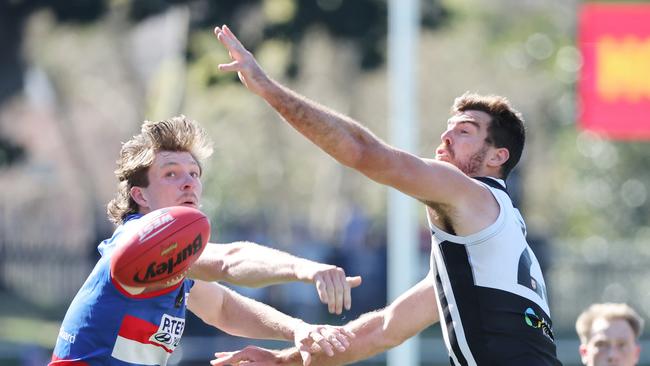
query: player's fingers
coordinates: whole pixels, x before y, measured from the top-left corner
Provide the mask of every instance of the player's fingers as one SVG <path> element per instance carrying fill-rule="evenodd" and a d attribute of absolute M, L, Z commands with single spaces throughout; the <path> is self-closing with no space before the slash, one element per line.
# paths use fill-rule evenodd
<path fill-rule="evenodd" d="M 314 354 L 323 353 L 324 351 L 321 346 L 317 343 L 314 342 L 310 339 L 309 341 L 301 343 L 301 344 L 298 350 L 303 349 L 313 355 Z"/>
<path fill-rule="evenodd" d="M 242 361 L 241 357 L 236 356 L 236 352 L 218 352 L 213 355 L 217 358 L 209 362 L 213 366 L 217 366 L 237 364 Z"/>
<path fill-rule="evenodd" d="M 345 331 L 345 329 L 341 327 L 342 328 L 337 328 L 337 332 L 335 334 L 343 346 L 347 349 L 350 345 L 350 339 L 349 332 Z"/>
<path fill-rule="evenodd" d="M 328 311 L 331 313 L 335 313 L 336 309 L 336 291 L 333 283 L 332 280 L 329 276 L 323 276 L 323 280 L 325 283 L 326 287 L 327 297 Z"/>
<path fill-rule="evenodd" d="M 312 360 L 312 356 L 309 350 L 309 347 L 305 346 L 302 346 L 299 350 L 301 357 L 301 358 L 303 361 L 303 365 L 306 366 L 310 365 Z"/>
<path fill-rule="evenodd" d="M 218 32 L 214 32 L 217 38 L 226 48 L 231 54 L 231 56 L 239 57 L 239 55 L 246 51 L 242 44 L 236 38 L 232 33 L 225 32 L 224 27 Z"/>
<path fill-rule="evenodd" d="M 351 277 L 346 277 L 346 280 L 348 284 L 351 288 L 353 288 L 357 287 L 362 284 L 362 277 L 360 276 L 355 276 Z"/>
<path fill-rule="evenodd" d="M 338 267 L 334 273 L 334 277 L 332 280 L 334 286 L 335 294 L 335 302 L 336 314 L 341 314 L 343 310 L 343 306 L 346 306 L 346 309 L 349 309 L 347 303 L 351 303 L 350 296 L 350 289 L 345 278 L 345 272 Z"/>
<path fill-rule="evenodd" d="M 344 352 L 350 344 L 348 340 L 344 334 L 339 332 L 334 328 L 325 327 L 321 332 L 323 336 L 336 350 L 340 352 Z"/>
<path fill-rule="evenodd" d="M 323 281 L 322 276 L 317 276 L 315 279 L 315 283 L 318 294 L 320 301 L 324 304 L 328 304 L 329 300 L 327 292 L 327 287 L 325 282 Z"/>
<path fill-rule="evenodd" d="M 318 331 L 326 342 L 339 352 L 343 352 L 349 347 L 350 343 L 345 333 L 340 331 L 342 328 L 326 325 L 318 327 Z M 323 344 L 323 342 L 319 342 L 319 344 Z"/>
<path fill-rule="evenodd" d="M 233 42 L 240 47 L 243 48 L 243 46 L 239 40 L 235 35 L 230 29 L 227 25 L 223 25 L 222 29 L 231 39 L 232 37 Z"/>
<path fill-rule="evenodd" d="M 244 46 L 226 24 L 221 27 L 223 33 L 226 37 L 227 42 L 235 49 L 241 52 L 246 50 Z"/>
<path fill-rule="evenodd" d="M 321 334 L 317 331 L 314 331 L 310 333 L 310 335 L 311 339 L 320 346 L 323 351 L 329 356 L 333 356 L 334 354 L 332 346 L 326 338 Z"/>
<path fill-rule="evenodd" d="M 351 289 L 349 285 L 349 284 L 346 283 L 346 285 L 344 288 L 344 299 L 343 297 L 344 305 L 346 310 L 350 310 L 352 305 L 352 300 Z"/>
<path fill-rule="evenodd" d="M 356 334 L 349 330 L 344 327 L 340 327 L 339 326 L 338 331 L 345 335 L 348 340 L 356 337 Z"/>
<path fill-rule="evenodd" d="M 360 275 L 355 277 L 346 277 L 344 280 L 345 283 L 344 288 L 344 305 L 346 310 L 350 310 L 352 305 L 352 298 L 351 289 L 357 286 L 361 283 L 361 279 Z"/>
<path fill-rule="evenodd" d="M 220 64 L 218 65 L 218 69 L 221 71 L 229 71 L 227 72 L 235 71 L 239 71 L 240 67 L 240 63 L 237 61 L 232 61 L 232 62 L 225 64 Z"/>

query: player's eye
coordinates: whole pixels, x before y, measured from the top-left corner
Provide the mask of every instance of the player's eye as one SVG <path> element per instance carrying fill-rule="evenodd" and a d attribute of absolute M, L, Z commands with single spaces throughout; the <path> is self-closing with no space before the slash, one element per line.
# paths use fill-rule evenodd
<path fill-rule="evenodd" d="M 199 172 L 191 172 L 190 175 L 194 178 L 199 178 L 200 176 Z"/>
<path fill-rule="evenodd" d="M 605 349 L 609 346 L 607 342 L 605 342 L 599 341 L 594 344 L 595 347 L 599 349 Z"/>
<path fill-rule="evenodd" d="M 172 178 L 176 176 L 176 173 L 174 171 L 170 171 L 166 173 L 165 172 L 165 177 L 172 177 Z"/>

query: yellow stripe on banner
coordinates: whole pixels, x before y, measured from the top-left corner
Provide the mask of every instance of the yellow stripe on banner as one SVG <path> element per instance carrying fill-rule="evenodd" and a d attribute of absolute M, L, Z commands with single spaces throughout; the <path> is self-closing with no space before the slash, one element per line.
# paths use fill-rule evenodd
<path fill-rule="evenodd" d="M 632 36 L 617 39 L 607 36 L 597 42 L 596 86 L 599 96 L 606 101 L 624 100 L 633 103 L 645 99 L 650 99 L 650 38 L 641 39 Z"/>

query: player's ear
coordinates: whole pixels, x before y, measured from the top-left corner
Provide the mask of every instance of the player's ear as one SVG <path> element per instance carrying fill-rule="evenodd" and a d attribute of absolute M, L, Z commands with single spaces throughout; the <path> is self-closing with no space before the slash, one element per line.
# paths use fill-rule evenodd
<path fill-rule="evenodd" d="M 641 347 L 639 343 L 637 342 L 635 342 L 635 352 L 634 356 L 636 361 L 635 364 L 638 364 L 640 357 Z"/>
<path fill-rule="evenodd" d="M 131 187 L 131 188 L 129 192 L 130 196 L 139 206 L 144 207 L 148 207 L 148 203 L 144 193 L 142 187 L 135 186 Z"/>
<path fill-rule="evenodd" d="M 496 166 L 494 167 L 501 166 L 509 159 L 509 152 L 507 148 L 496 148 L 492 153 L 489 160 L 489 165 Z"/>
<path fill-rule="evenodd" d="M 581 359 L 582 363 L 586 365 L 587 363 L 588 349 L 587 345 L 581 343 L 579 347 L 579 352 Z"/>

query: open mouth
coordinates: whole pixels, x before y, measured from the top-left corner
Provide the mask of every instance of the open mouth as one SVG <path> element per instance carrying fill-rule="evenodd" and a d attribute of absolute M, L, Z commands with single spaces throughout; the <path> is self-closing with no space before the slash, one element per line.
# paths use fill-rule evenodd
<path fill-rule="evenodd" d="M 179 205 L 184 206 L 192 207 L 194 208 L 198 208 L 198 204 L 197 200 L 193 197 L 185 197 L 180 200 Z"/>
<path fill-rule="evenodd" d="M 451 154 L 448 150 L 441 148 L 440 148 L 436 150 L 436 159 L 441 160 L 450 160 L 451 158 Z"/>

